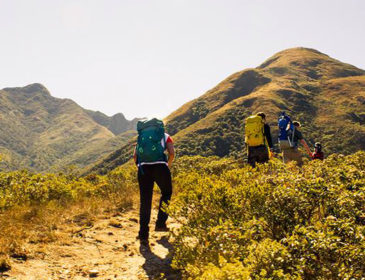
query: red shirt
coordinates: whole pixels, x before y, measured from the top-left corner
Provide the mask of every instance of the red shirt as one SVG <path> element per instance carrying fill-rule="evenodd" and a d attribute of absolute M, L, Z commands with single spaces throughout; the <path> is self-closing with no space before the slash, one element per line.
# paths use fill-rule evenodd
<path fill-rule="evenodd" d="M 165 134 L 165 140 L 166 144 L 169 143 L 173 143 L 173 141 L 171 137 L 171 136 L 166 133 Z M 163 148 L 164 146 L 162 141 L 162 143 Z"/>
<path fill-rule="evenodd" d="M 324 159 L 324 154 L 321 150 L 321 152 L 317 152 L 313 153 L 312 158 L 313 160 L 317 159 L 322 160 Z"/>

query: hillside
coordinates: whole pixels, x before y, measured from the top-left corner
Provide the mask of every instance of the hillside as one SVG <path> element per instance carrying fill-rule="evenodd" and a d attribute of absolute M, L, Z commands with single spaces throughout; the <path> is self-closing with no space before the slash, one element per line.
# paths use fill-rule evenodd
<path fill-rule="evenodd" d="M 170 232 L 157 232 L 153 229 L 157 216 L 158 195 L 154 196 L 151 216 L 149 246 L 136 239 L 138 232 L 138 189 L 135 177 L 136 167 L 129 162 L 104 176 L 93 174 L 81 177 L 70 174 L 36 174 L 26 171 L 0 172 L 0 275 L 1 279 L 167 279 L 190 279 L 209 280 L 248 279 L 306 280 L 319 279 L 365 279 L 365 208 L 365 151 L 347 156 L 333 154 L 323 161 L 312 161 L 299 168 L 293 164 L 286 165 L 277 159 L 253 169 L 248 165 L 244 165 L 240 159 L 193 156 L 180 157 L 173 166 L 172 171 L 174 178 L 174 195 L 167 210 L 170 216 L 167 222 Z"/>
<path fill-rule="evenodd" d="M 84 109 L 73 101 L 69 99 L 61 99 L 52 97 L 47 89 L 42 84 L 33 84 L 20 88 L 6 88 L 0 91 L 0 150 L 3 160 L 1 166 L 6 169 L 27 168 L 38 171 L 55 170 L 74 164 L 81 167 L 92 163 L 123 145 L 136 132 L 127 132 L 135 127 L 137 119 L 130 121 L 126 120 L 122 114 L 109 117 L 101 113 Z"/>
<path fill-rule="evenodd" d="M 326 154 L 336 152 L 348 154 L 365 149 L 365 71 L 332 58 L 316 50 L 305 48 L 293 48 L 278 53 L 268 59 L 258 67 L 241 71 L 230 76 L 202 96 L 187 103 L 171 114 L 165 119 L 167 131 L 174 136 L 178 155 L 209 155 L 244 157 L 246 152 L 243 143 L 243 124 L 246 117 L 255 112 L 264 111 L 271 126 L 273 135 L 276 141 L 277 135 L 276 123 L 279 112 L 284 111 L 288 112 L 294 120 L 299 120 L 303 125 L 302 130 L 306 139 L 310 144 L 319 141 L 323 143 Z M 131 142 L 124 147 L 118 150 L 94 167 L 92 171 L 103 172 L 112 169 L 131 158 Z"/>

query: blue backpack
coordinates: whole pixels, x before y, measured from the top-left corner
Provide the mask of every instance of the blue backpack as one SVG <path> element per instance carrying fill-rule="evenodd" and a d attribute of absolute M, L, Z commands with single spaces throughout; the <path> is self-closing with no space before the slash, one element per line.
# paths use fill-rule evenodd
<path fill-rule="evenodd" d="M 293 123 L 292 122 L 289 116 L 284 113 L 286 112 L 283 112 L 279 117 L 278 121 L 279 133 L 279 140 L 289 140 L 289 135 L 291 135 L 294 129 Z"/>

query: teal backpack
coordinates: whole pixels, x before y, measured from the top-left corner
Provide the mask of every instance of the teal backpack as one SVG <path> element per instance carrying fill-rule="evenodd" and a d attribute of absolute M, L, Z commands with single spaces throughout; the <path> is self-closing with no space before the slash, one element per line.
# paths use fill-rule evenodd
<path fill-rule="evenodd" d="M 166 146 L 166 142 L 163 148 L 160 140 L 165 141 L 165 132 L 164 125 L 162 121 L 155 118 L 149 120 L 139 121 L 137 124 L 138 137 L 136 149 L 137 159 L 138 163 L 142 162 L 146 162 L 167 161 L 166 156 L 164 152 Z"/>

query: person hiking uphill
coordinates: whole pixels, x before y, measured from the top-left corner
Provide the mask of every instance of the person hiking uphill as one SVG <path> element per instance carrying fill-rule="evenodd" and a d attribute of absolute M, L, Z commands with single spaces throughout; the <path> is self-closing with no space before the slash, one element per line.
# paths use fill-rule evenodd
<path fill-rule="evenodd" d="M 140 121 L 137 124 L 138 137 L 137 144 L 134 151 L 134 158 L 135 162 L 138 167 L 138 180 L 140 192 L 140 228 L 138 236 L 142 244 L 148 244 L 149 232 L 149 224 L 150 220 L 154 181 L 156 182 L 161 191 L 161 195 L 157 220 L 155 227 L 155 231 L 168 231 L 166 224 L 168 216 L 162 209 L 164 204 L 168 205 L 172 194 L 172 183 L 170 169 L 175 156 L 175 152 L 172 138 L 165 132 L 164 125 L 162 121 L 154 118 L 150 120 Z M 165 151 L 166 149 L 169 157 L 166 157 Z"/>
<path fill-rule="evenodd" d="M 316 142 L 315 145 L 315 150 L 313 154 L 312 155 L 312 159 L 315 160 L 315 159 L 324 160 L 324 154 L 322 150 L 322 145 L 318 142 Z"/>
<path fill-rule="evenodd" d="M 289 141 L 288 139 L 289 145 L 286 147 L 281 146 L 283 154 L 283 159 L 285 164 L 291 161 L 296 161 L 299 167 L 303 165 L 302 155 L 300 151 L 298 150 L 298 146 L 299 142 L 303 145 L 308 154 L 310 158 L 312 158 L 312 154 L 309 147 L 304 139 L 302 134 L 300 130 L 301 130 L 301 124 L 297 121 L 292 122 L 293 128 L 288 135 Z"/>
<path fill-rule="evenodd" d="M 269 146 L 271 153 L 273 148 L 272 139 L 270 130 L 270 126 L 266 122 L 266 115 L 262 112 L 257 113 L 257 114 L 247 118 L 245 121 L 245 140 L 246 146 L 248 153 L 248 162 L 252 167 L 256 167 L 256 163 L 264 163 L 269 161 L 269 152 L 268 148 Z"/>

